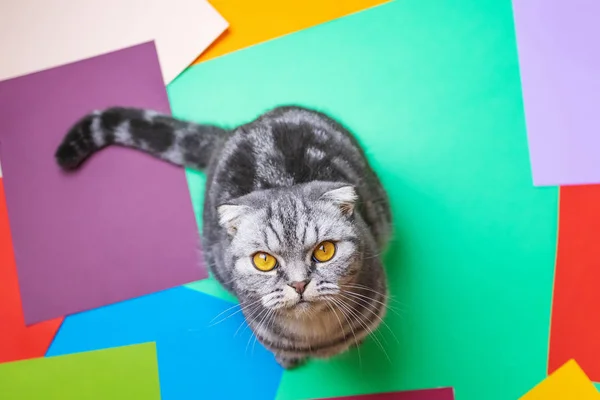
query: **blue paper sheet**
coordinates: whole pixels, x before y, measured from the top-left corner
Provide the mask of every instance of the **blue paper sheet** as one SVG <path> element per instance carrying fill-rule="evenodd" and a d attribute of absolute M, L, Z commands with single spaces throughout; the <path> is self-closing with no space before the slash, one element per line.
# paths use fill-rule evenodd
<path fill-rule="evenodd" d="M 183 287 L 172 289 L 67 317 L 46 355 L 52 356 L 152 341 L 156 341 L 162 400 L 205 399 L 275 399 L 282 371 L 275 361 L 273 355 L 258 343 L 254 344 L 254 337 L 245 325 L 241 312 L 231 315 L 239 309 L 239 305 L 217 316 L 232 306 L 232 304 Z"/>

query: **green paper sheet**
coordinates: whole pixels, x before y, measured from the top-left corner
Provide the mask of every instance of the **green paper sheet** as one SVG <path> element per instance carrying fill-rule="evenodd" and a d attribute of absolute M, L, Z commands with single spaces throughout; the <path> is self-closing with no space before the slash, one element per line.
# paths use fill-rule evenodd
<path fill-rule="evenodd" d="M 391 363 L 373 338 L 358 349 L 329 361 L 314 361 L 294 371 L 285 372 L 278 395 L 279 400 L 305 399 L 446 386 L 454 386 L 457 400 L 498 400 L 517 399 L 545 377 L 557 227 L 558 189 L 532 187 L 514 30 L 510 0 L 400 0 L 206 62 L 188 70 L 168 87 L 173 113 L 182 118 L 231 126 L 250 120 L 275 105 L 294 103 L 327 111 L 357 134 L 390 194 L 395 218 L 395 238 L 386 257 L 393 308 L 385 318 L 394 335 L 384 326 L 377 332 Z M 201 205 L 202 179 L 190 178 L 190 190 Z"/>
<path fill-rule="evenodd" d="M 151 400 L 160 400 L 160 392 L 155 343 L 142 344 L 54 357 L 43 358 L 0 364 L 0 399 L 7 400 L 130 400 L 136 399 Z"/>

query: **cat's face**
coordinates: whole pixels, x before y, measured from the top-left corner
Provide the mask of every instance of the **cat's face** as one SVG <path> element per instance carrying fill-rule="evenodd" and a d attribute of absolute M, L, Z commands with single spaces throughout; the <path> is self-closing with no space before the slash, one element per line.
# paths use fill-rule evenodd
<path fill-rule="evenodd" d="M 338 184 L 312 183 L 304 187 L 257 193 L 232 205 L 224 205 L 219 208 L 221 223 L 228 231 L 231 237 L 231 243 L 228 252 L 233 260 L 236 290 L 247 300 L 260 301 L 264 307 L 272 309 L 287 309 L 301 311 L 324 305 L 323 300 L 339 292 L 343 284 L 349 282 L 359 269 L 362 258 L 360 251 L 360 234 L 356 226 L 353 213 L 357 195 L 352 187 Z"/>

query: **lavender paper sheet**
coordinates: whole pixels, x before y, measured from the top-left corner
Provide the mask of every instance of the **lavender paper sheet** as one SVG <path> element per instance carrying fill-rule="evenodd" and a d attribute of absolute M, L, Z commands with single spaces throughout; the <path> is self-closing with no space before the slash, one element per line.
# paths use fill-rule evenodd
<path fill-rule="evenodd" d="M 600 0 L 513 0 L 516 29 L 533 181 L 536 186 L 585 184 L 600 183 L 600 69 Z"/>
<path fill-rule="evenodd" d="M 170 109 L 154 44 L 150 42 L 93 58 L 6 81 L 0 83 L 0 157 L 3 169 L 6 198 L 25 319 L 28 324 L 82 311 L 158 291 L 207 277 L 199 249 L 199 239 L 184 170 L 133 150 L 117 147 L 107 148 L 96 154 L 75 173 L 61 172 L 54 159 L 54 152 L 70 126 L 87 112 L 116 105 L 144 107 L 168 113 Z"/>

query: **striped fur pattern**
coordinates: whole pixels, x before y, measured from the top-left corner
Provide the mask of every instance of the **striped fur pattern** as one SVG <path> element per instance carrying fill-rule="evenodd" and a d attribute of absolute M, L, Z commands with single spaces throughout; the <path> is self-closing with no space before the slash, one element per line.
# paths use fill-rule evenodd
<path fill-rule="evenodd" d="M 177 165 L 207 170 L 207 176 L 202 235 L 204 255 L 212 272 L 222 285 L 237 296 L 246 319 L 259 341 L 274 353 L 279 363 L 286 368 L 292 368 L 310 357 L 327 358 L 358 345 L 379 326 L 387 308 L 387 283 L 380 255 L 387 245 L 391 234 L 392 218 L 387 195 L 356 139 L 342 125 L 322 113 L 301 107 L 285 106 L 268 111 L 255 120 L 230 130 L 183 121 L 149 111 L 129 108 L 113 108 L 87 115 L 73 126 L 56 152 L 57 161 L 65 169 L 76 169 L 94 152 L 112 144 L 135 148 Z M 277 267 L 267 273 L 254 268 L 251 257 L 258 252 L 267 252 L 277 259 Z M 323 240 L 335 243 L 335 257 L 321 264 L 310 255 Z M 293 284 L 299 282 L 305 285 L 301 294 Z"/>

